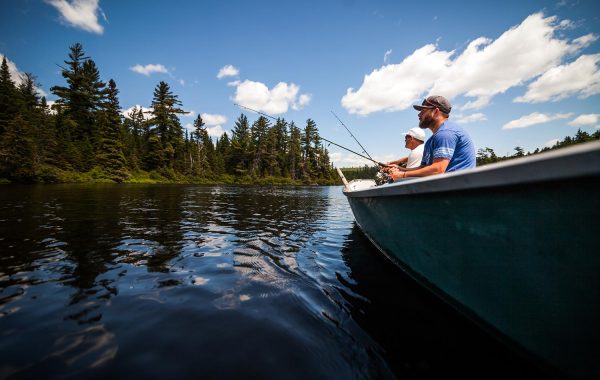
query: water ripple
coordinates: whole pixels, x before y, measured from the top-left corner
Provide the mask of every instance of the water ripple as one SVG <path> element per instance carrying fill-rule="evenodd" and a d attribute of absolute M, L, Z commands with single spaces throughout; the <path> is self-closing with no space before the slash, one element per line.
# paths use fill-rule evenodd
<path fill-rule="evenodd" d="M 122 378 L 134 373 L 141 378 L 162 378 L 170 376 L 220 378 L 392 378 L 385 352 L 359 322 L 364 321 L 370 306 L 381 296 L 366 295 L 359 274 L 364 266 L 352 262 L 374 252 L 371 245 L 356 245 L 356 230 L 349 207 L 339 188 L 305 187 L 260 188 L 227 186 L 59 185 L 42 187 L 3 188 L 0 197 L 0 351 L 3 355 L 0 377 L 12 375 L 18 378 Z"/>

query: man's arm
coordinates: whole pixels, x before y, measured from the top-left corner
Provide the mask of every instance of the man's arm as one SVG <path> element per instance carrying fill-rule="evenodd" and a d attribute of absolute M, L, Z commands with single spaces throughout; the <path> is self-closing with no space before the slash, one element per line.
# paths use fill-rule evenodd
<path fill-rule="evenodd" d="M 449 165 L 450 160 L 446 158 L 436 158 L 431 165 L 411 169 L 399 168 L 393 168 L 389 169 L 388 174 L 395 180 L 402 178 L 413 177 L 421 177 L 444 173 Z"/>
<path fill-rule="evenodd" d="M 407 162 L 408 158 L 409 157 L 404 157 L 397 160 L 388 162 L 386 163 L 389 165 L 400 165 Z"/>

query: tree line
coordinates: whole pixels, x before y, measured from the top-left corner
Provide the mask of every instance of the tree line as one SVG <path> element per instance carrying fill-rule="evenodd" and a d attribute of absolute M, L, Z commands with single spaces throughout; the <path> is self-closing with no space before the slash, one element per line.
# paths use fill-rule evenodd
<path fill-rule="evenodd" d="M 558 141 L 551 147 L 537 148 L 531 152 L 526 152 L 522 147 L 518 146 L 514 148 L 515 152 L 513 155 L 497 156 L 494 150 L 488 147 L 480 148 L 477 152 L 476 161 L 478 166 L 507 160 L 536 154 L 548 151 L 578 144 L 592 141 L 600 139 L 600 130 L 595 131 L 594 133 L 590 134 L 579 129 L 573 137 L 568 136 L 563 139 Z"/>
<path fill-rule="evenodd" d="M 321 141 L 316 123 L 310 118 L 302 128 L 280 117 L 273 123 L 262 115 L 252 122 L 242 113 L 235 122 L 231 135 L 223 133 L 215 142 L 210 136 L 200 115 L 193 122 L 194 130 L 190 133 L 182 127 L 179 117 L 186 113 L 182 108 L 182 103 L 166 82 L 161 81 L 154 89 L 150 112 L 135 107 L 126 117 L 122 116 L 118 97 L 119 91 L 114 80 L 103 82 L 95 62 L 85 54 L 81 44 L 77 43 L 69 47 L 70 52 L 61 73 L 66 82 L 65 86 L 54 86 L 49 89 L 58 98 L 50 108 L 45 98 L 39 95 L 35 75 L 25 73 L 19 86 L 12 80 L 5 56 L 0 67 L 0 180 L 19 182 L 76 182 L 89 180 L 122 182 L 165 181 L 212 183 L 253 183 L 328 184 L 337 182 L 327 151 Z"/>

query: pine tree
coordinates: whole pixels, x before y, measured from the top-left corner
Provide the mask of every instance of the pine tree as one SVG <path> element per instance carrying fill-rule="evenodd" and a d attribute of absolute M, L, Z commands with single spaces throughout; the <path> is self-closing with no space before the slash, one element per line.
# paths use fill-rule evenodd
<path fill-rule="evenodd" d="M 50 89 L 58 98 L 57 105 L 63 114 L 60 119 L 62 123 L 58 125 L 58 129 L 69 128 L 68 133 L 62 133 L 63 136 L 68 136 L 72 139 L 71 143 L 73 152 L 69 163 L 79 170 L 89 170 L 94 164 L 94 149 L 98 139 L 98 134 L 96 128 L 96 114 L 103 106 L 106 96 L 105 83 L 101 81 L 99 72 L 93 60 L 85 56 L 82 46 L 79 42 L 70 47 L 69 61 L 64 61 L 67 67 L 62 69 L 62 75 L 66 80 L 68 86 L 54 86 Z"/>
<path fill-rule="evenodd" d="M 199 114 L 193 123 L 194 127 L 194 131 L 191 135 L 195 145 L 195 161 L 193 166 L 195 175 L 202 177 L 207 177 L 211 170 L 210 160 L 212 153 L 212 142 L 208 145 L 209 139 L 208 133 L 204 126 L 205 124 Z"/>
<path fill-rule="evenodd" d="M 148 148 L 143 157 L 143 166 L 145 170 L 154 170 L 165 166 L 166 160 L 164 150 L 159 136 L 154 131 L 150 131 L 147 143 Z"/>
<path fill-rule="evenodd" d="M 243 175 L 247 174 L 250 167 L 250 163 L 252 151 L 252 139 L 247 117 L 242 113 L 236 122 L 232 133 L 230 154 L 229 157 L 229 162 L 227 162 L 227 171 L 232 174 Z"/>
<path fill-rule="evenodd" d="M 136 172 L 142 166 L 141 159 L 145 154 L 147 141 L 148 137 L 145 132 L 145 122 L 142 109 L 141 108 L 134 107 L 127 115 L 123 123 L 122 130 L 123 151 L 127 160 L 127 166 Z"/>
<path fill-rule="evenodd" d="M 287 155 L 287 124 L 284 119 L 278 118 L 274 126 L 269 131 L 267 135 L 267 146 L 266 169 L 269 175 L 274 176 L 289 176 L 289 172 L 286 161 Z"/>
<path fill-rule="evenodd" d="M 318 173 L 317 148 L 320 144 L 320 140 L 317 129 L 316 124 L 312 119 L 307 119 L 306 125 L 302 139 L 302 145 L 304 165 L 305 176 L 308 179 L 313 179 L 318 177 Z"/>
<path fill-rule="evenodd" d="M 267 137 L 270 126 L 267 118 L 261 115 L 252 125 L 251 129 L 252 143 L 253 148 L 252 153 L 253 157 L 250 169 L 250 175 L 262 177 L 265 171 L 267 155 Z"/>
<path fill-rule="evenodd" d="M 67 67 L 62 70 L 61 74 L 66 80 L 68 86 L 54 86 L 49 89 L 58 97 L 56 103 L 63 112 L 63 118 L 69 118 L 75 122 L 75 129 L 69 131 L 69 135 L 80 137 L 84 135 L 77 128 L 77 126 L 86 122 L 88 118 L 87 115 L 89 111 L 85 105 L 89 103 L 85 98 L 83 67 L 84 62 L 89 58 L 85 56 L 82 45 L 79 42 L 69 47 L 70 51 L 68 55 L 71 60 L 64 61 Z"/>
<path fill-rule="evenodd" d="M 30 127 L 19 113 L 8 123 L 0 141 L 0 176 L 7 177 L 22 182 L 32 181 L 35 174 L 34 156 L 35 158 L 35 147 Z"/>
<path fill-rule="evenodd" d="M 487 164 L 499 161 L 499 159 L 496 154 L 492 148 L 487 147 L 485 148 L 480 148 L 477 153 L 477 155 L 476 162 L 478 166 Z"/>
<path fill-rule="evenodd" d="M 586 132 L 581 130 L 582 129 L 578 129 L 574 139 L 575 143 L 582 143 L 590 141 L 592 141 L 592 137 Z"/>
<path fill-rule="evenodd" d="M 161 167 L 178 168 L 183 169 L 184 150 L 183 131 L 179 120 L 178 115 L 187 113 L 182 109 L 178 107 L 182 105 L 177 96 L 172 93 L 169 86 L 166 82 L 162 81 L 156 86 L 152 103 L 153 111 L 151 112 L 152 117 L 149 121 L 150 125 L 155 125 L 157 135 L 160 140 L 160 147 L 155 144 L 150 144 L 149 149 L 161 149 L 163 152 L 152 152 L 151 155 L 155 157 L 162 157 L 162 162 L 158 165 Z M 175 160 L 180 158 L 180 166 Z"/>
<path fill-rule="evenodd" d="M 523 148 L 519 146 L 518 146 L 513 149 L 517 152 L 512 156 L 515 157 L 521 157 L 525 156 L 525 152 Z"/>
<path fill-rule="evenodd" d="M 0 138 L 10 122 L 12 122 L 18 111 L 17 105 L 15 101 L 17 93 L 17 89 L 14 81 L 12 80 L 6 57 L 3 55 L 2 63 L 0 67 Z"/>
<path fill-rule="evenodd" d="M 202 148 L 205 153 L 207 165 L 206 166 L 206 176 L 209 177 L 213 175 L 214 171 L 213 169 L 215 165 L 215 147 L 213 142 L 211 138 L 208 133 L 208 129 L 204 129 L 201 138 L 203 148 Z"/>
<path fill-rule="evenodd" d="M 329 180 L 336 175 L 333 172 L 333 168 L 332 168 L 329 156 L 327 149 L 321 144 L 318 149 L 318 167 L 319 173 L 318 175 L 319 179 Z"/>
<path fill-rule="evenodd" d="M 22 82 L 18 87 L 21 100 L 22 107 L 26 110 L 32 110 L 36 109 L 39 105 L 40 99 L 37 88 L 36 89 L 35 76 L 30 73 L 25 73 L 22 78 Z"/>
<path fill-rule="evenodd" d="M 18 96 L 19 112 L 27 124 L 31 129 L 30 134 L 36 147 L 34 161 L 36 167 L 45 161 L 55 142 L 51 133 L 47 133 L 46 129 L 50 126 L 48 122 L 49 117 L 46 105 L 42 106 L 35 81 L 35 76 L 30 73 L 25 73 L 22 77 L 21 83 L 18 87 Z"/>
<path fill-rule="evenodd" d="M 77 163 L 80 158 L 80 152 L 74 147 L 70 133 L 75 127 L 74 126 L 75 122 L 67 116 L 66 116 L 62 106 L 55 104 L 56 114 L 53 119 L 54 129 L 56 136 L 57 145 L 55 153 L 55 165 L 61 169 L 66 170 L 79 170 L 73 163 Z"/>
<path fill-rule="evenodd" d="M 119 102 L 118 97 L 118 90 L 115 82 L 111 79 L 109 82 L 107 94 L 107 100 L 103 105 L 103 111 L 98 114 L 97 123 L 99 131 L 99 137 L 96 152 L 96 162 L 104 172 L 108 174 L 109 178 L 117 182 L 121 182 L 127 179 L 129 175 L 126 166 L 126 162 L 121 139 L 121 119 Z"/>
<path fill-rule="evenodd" d="M 50 113 L 45 97 L 42 97 L 39 106 L 40 117 L 38 123 L 37 128 L 35 128 L 37 135 L 35 138 L 36 151 L 40 161 L 44 164 L 56 166 L 58 165 L 56 157 L 58 153 L 58 144 L 55 123 Z"/>
<path fill-rule="evenodd" d="M 223 133 L 219 140 L 217 142 L 215 146 L 215 160 L 213 170 L 216 176 L 223 175 L 226 171 L 226 162 L 228 162 L 230 151 L 230 146 L 231 144 L 227 133 Z"/>
<path fill-rule="evenodd" d="M 289 174 L 291 178 L 295 180 L 302 178 L 303 167 L 302 162 L 302 155 L 301 138 L 302 134 L 300 129 L 296 126 L 294 122 L 291 122 L 290 127 L 290 135 L 289 139 L 287 156 L 287 160 L 289 167 Z"/>

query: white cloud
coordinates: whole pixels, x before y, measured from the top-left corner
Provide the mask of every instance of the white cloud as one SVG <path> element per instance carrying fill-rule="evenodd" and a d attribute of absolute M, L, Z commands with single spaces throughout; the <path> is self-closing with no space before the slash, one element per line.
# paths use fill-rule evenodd
<path fill-rule="evenodd" d="M 232 100 L 236 103 L 263 112 L 273 115 L 281 114 L 287 112 L 290 107 L 298 110 L 310 102 L 310 95 L 305 94 L 298 96 L 299 86 L 293 83 L 289 84 L 281 81 L 270 90 L 264 83 L 247 80 L 236 84 L 236 92 Z"/>
<path fill-rule="evenodd" d="M 385 52 L 383 60 L 385 64 L 386 62 L 387 64 L 390 54 L 391 56 L 392 51 L 391 49 Z"/>
<path fill-rule="evenodd" d="M 218 73 L 216 78 L 221 79 L 224 77 L 235 76 L 239 75 L 239 70 L 233 66 L 231 65 L 227 65 L 222 68 L 221 68 Z"/>
<path fill-rule="evenodd" d="M 129 69 L 140 74 L 142 74 L 148 76 L 153 73 L 165 73 L 169 74 L 168 70 L 164 65 L 160 64 L 150 64 L 143 66 L 139 64 L 135 65 Z"/>
<path fill-rule="evenodd" d="M 98 23 L 98 13 L 100 12 L 106 21 L 106 16 L 99 7 L 99 0 L 46 0 L 46 2 L 56 8 L 61 13 L 61 21 L 76 28 L 80 28 L 86 31 L 101 34 L 103 33 L 103 26 Z"/>
<path fill-rule="evenodd" d="M 467 116 L 461 115 L 457 115 L 455 121 L 459 123 L 464 124 L 487 120 L 487 118 L 485 114 L 481 113 L 474 113 L 476 114 L 466 115 Z"/>
<path fill-rule="evenodd" d="M 225 131 L 221 128 L 223 124 L 227 123 L 227 119 L 224 115 L 214 114 L 202 113 L 201 116 L 206 125 L 206 129 L 209 135 L 213 137 L 221 137 Z"/>
<path fill-rule="evenodd" d="M 50 113 L 54 115 L 58 114 L 57 113 L 56 109 L 54 109 L 52 108 L 56 101 L 47 101 L 47 105 Z"/>
<path fill-rule="evenodd" d="M 560 141 L 562 141 L 559 139 L 553 139 L 548 141 L 543 145 L 546 147 L 551 148 L 555 145 Z"/>
<path fill-rule="evenodd" d="M 309 104 L 312 98 L 312 95 L 308 94 L 301 94 L 298 98 L 298 99 L 297 103 L 293 104 L 292 107 L 294 110 L 298 110 L 303 108 Z"/>
<path fill-rule="evenodd" d="M 220 137 L 223 135 L 224 131 L 221 125 L 219 125 L 212 127 L 208 127 L 206 128 L 209 135 L 209 136 L 214 137 Z"/>
<path fill-rule="evenodd" d="M 450 97 L 462 94 L 468 97 L 474 97 L 476 101 L 483 98 L 482 104 L 486 104 L 493 96 L 506 91 L 511 87 L 520 86 L 526 81 L 537 76 L 558 64 L 563 57 L 577 50 L 577 45 L 554 37 L 554 33 L 561 28 L 556 17 L 545 17 L 539 12 L 528 17 L 518 26 L 511 28 L 494 41 L 481 37 L 470 43 L 463 53 L 454 60 L 452 64 L 444 74 L 434 85 L 431 92 L 445 94 Z"/>
<path fill-rule="evenodd" d="M 21 71 L 17 68 L 16 64 L 9 59 L 4 54 L 0 53 L 0 63 L 5 57 L 7 64 L 9 70 L 10 76 L 17 87 L 22 84 L 25 77 L 25 73 Z M 48 96 L 48 94 L 39 87 L 35 86 L 36 92 L 37 90 L 38 95 L 43 96 Z"/>
<path fill-rule="evenodd" d="M 215 114 L 202 113 L 201 116 L 202 119 L 205 124 L 211 126 L 222 125 L 226 123 L 227 122 L 227 118 L 223 115 Z"/>
<path fill-rule="evenodd" d="M 511 121 L 503 126 L 502 129 L 509 129 L 524 128 L 539 124 L 547 123 L 556 120 L 568 118 L 573 116 L 573 113 L 561 114 L 561 113 L 550 115 L 552 114 L 546 114 L 535 112 L 528 115 L 522 117 L 518 119 Z"/>
<path fill-rule="evenodd" d="M 341 101 L 342 106 L 352 113 L 367 115 L 373 112 L 384 111 L 395 111 L 405 109 L 411 106 L 416 99 L 431 87 L 432 83 L 450 63 L 449 59 L 452 53 L 437 51 L 435 46 L 430 44 L 418 49 L 399 64 L 386 65 L 365 76 L 362 86 L 356 91 L 352 88 L 348 89 L 346 94 Z"/>
<path fill-rule="evenodd" d="M 24 74 L 17 68 L 16 64 L 8 59 L 9 58 L 4 56 L 6 55 L 0 53 L 0 62 L 5 58 L 6 58 L 7 64 L 9 70 L 10 76 L 13 81 L 17 86 L 21 84 L 23 79 L 22 79 Z"/>
<path fill-rule="evenodd" d="M 205 124 L 205 128 L 210 136 L 215 137 L 221 137 L 224 131 L 221 125 L 227 123 L 227 118 L 223 115 L 203 113 L 200 116 Z M 184 126 L 190 134 L 195 131 L 194 123 L 188 123 Z"/>
<path fill-rule="evenodd" d="M 560 65 L 562 60 L 570 57 L 598 38 L 590 34 L 571 41 L 557 36 L 557 32 L 572 24 L 568 22 L 561 22 L 555 17 L 546 17 L 541 13 L 536 13 L 527 17 L 522 23 L 507 30 L 495 40 L 483 37 L 477 38 L 470 42 L 463 52 L 437 50 L 437 45 L 430 44 L 417 49 L 399 64 L 386 65 L 365 76 L 361 87 L 357 90 L 349 88 L 340 103 L 351 113 L 367 115 L 373 112 L 403 110 L 428 94 L 441 94 L 451 99 L 460 95 L 472 98 L 462 109 L 479 109 L 487 105 L 495 95 L 503 93 L 512 87 L 523 86 L 526 82 L 539 76 L 556 66 Z"/>
<path fill-rule="evenodd" d="M 329 155 L 331 161 L 335 167 L 343 168 L 344 167 L 361 167 L 366 165 L 369 166 L 373 163 L 367 160 L 366 160 L 354 155 L 346 154 L 339 152 L 331 152 Z"/>
<path fill-rule="evenodd" d="M 574 127 L 592 126 L 594 125 L 597 127 L 599 123 L 600 118 L 600 114 L 585 114 L 579 116 L 567 124 Z"/>
<path fill-rule="evenodd" d="M 590 45 L 594 42 L 598 40 L 599 36 L 592 33 L 580 37 L 573 40 L 574 46 L 575 44 L 577 48 L 582 49 Z"/>
<path fill-rule="evenodd" d="M 135 109 L 139 109 L 141 108 L 144 113 L 144 117 L 145 119 L 149 119 L 151 117 L 150 113 L 153 112 L 153 108 L 147 108 L 137 104 L 133 106 L 128 108 L 121 111 L 122 116 L 126 118 L 129 118 L 129 114 Z"/>
<path fill-rule="evenodd" d="M 348 167 L 355 167 L 372 166 L 375 164 L 373 162 L 362 158 L 356 155 L 350 153 L 344 152 L 330 152 L 329 154 L 330 160 L 336 168 L 337 167 L 341 168 Z M 402 151 L 397 155 L 389 154 L 373 157 L 374 160 L 381 162 L 386 162 L 394 160 L 404 156 Z M 409 152 L 407 149 L 404 155 L 405 157 Z"/>
<path fill-rule="evenodd" d="M 206 127 L 209 136 L 214 137 L 220 138 L 223 134 L 228 132 L 223 130 L 221 125 L 217 125 L 213 127 Z M 184 127 L 190 134 L 195 131 L 195 127 L 192 123 L 188 123 L 184 125 Z"/>
<path fill-rule="evenodd" d="M 575 61 L 571 63 L 554 67 L 545 72 L 541 76 L 528 86 L 528 89 L 525 95 L 514 99 L 515 102 L 536 103 L 550 101 L 557 101 L 578 94 L 582 99 L 600 93 L 600 69 L 598 65 L 600 61 L 600 54 L 593 55 L 582 55 Z"/>

